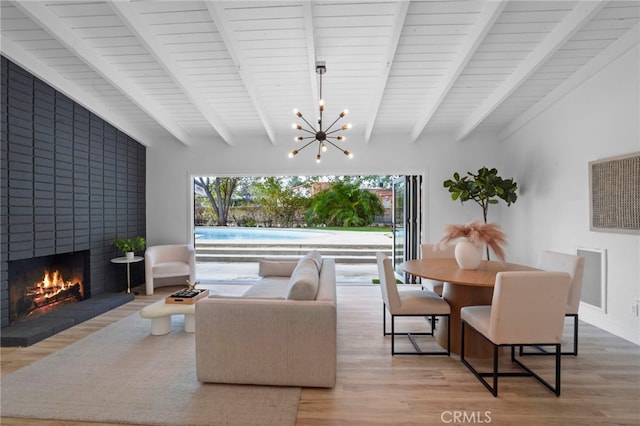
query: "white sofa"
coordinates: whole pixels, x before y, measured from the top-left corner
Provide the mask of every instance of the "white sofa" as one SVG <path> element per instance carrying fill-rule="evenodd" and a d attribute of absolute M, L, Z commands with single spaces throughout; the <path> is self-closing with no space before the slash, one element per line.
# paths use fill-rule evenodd
<path fill-rule="evenodd" d="M 297 260 L 264 260 L 260 262 L 259 273 L 262 278 L 243 295 L 233 297 L 214 295 L 196 302 L 196 368 L 198 380 L 202 382 L 334 388 L 336 375 L 336 285 L 335 264 L 333 259 L 323 258 L 316 252 Z"/>
<path fill-rule="evenodd" d="M 145 256 L 145 283 L 147 295 L 152 295 L 156 287 L 175 285 L 186 285 L 187 278 L 191 283 L 195 282 L 195 251 L 192 245 L 186 244 L 172 244 L 170 245 L 163 245 L 151 246 L 146 249 Z"/>

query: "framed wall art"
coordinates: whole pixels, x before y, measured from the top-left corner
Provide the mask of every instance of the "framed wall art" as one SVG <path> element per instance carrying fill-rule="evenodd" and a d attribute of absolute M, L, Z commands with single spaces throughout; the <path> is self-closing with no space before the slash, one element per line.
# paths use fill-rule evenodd
<path fill-rule="evenodd" d="M 590 227 L 591 231 L 629 233 L 640 234 L 640 151 L 632 154 L 589 162 L 590 202 Z"/>

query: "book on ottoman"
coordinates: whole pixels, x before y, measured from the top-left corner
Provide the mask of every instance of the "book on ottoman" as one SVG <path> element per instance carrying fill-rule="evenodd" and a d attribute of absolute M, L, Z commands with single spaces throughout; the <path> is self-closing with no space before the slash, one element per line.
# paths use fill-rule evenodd
<path fill-rule="evenodd" d="M 173 293 L 165 298 L 165 303 L 172 304 L 192 304 L 196 303 L 196 301 L 209 295 L 209 289 L 184 289 Z"/>

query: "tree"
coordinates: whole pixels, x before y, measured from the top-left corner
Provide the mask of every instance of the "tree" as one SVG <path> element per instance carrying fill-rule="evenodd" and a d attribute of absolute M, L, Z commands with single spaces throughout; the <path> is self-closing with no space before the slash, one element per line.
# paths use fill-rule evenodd
<path fill-rule="evenodd" d="M 228 219 L 229 209 L 231 205 L 233 194 L 242 178 L 238 177 L 227 178 L 221 177 L 199 177 L 194 180 L 194 184 L 202 188 L 204 191 L 208 200 L 212 206 L 217 218 L 216 226 L 226 226 Z"/>
<path fill-rule="evenodd" d="M 472 200 L 482 207 L 484 223 L 487 223 L 487 218 L 489 205 L 494 204 L 498 204 L 500 199 L 504 200 L 508 206 L 517 201 L 517 185 L 512 178 L 508 179 L 504 179 L 498 175 L 497 169 L 483 167 L 475 174 L 467 172 L 468 176 L 461 177 L 457 172 L 454 173 L 453 180 L 449 179 L 443 182 L 444 187 L 448 188 L 451 195 L 452 200 L 459 200 L 463 203 L 468 200 Z"/>
<path fill-rule="evenodd" d="M 291 189 L 285 179 L 281 177 L 267 177 L 260 180 L 258 184 L 253 185 L 254 201 L 263 209 L 266 218 L 267 226 L 272 226 L 273 222 L 286 227 L 291 227 L 297 220 L 308 206 L 308 202 L 306 198 L 298 195 Z"/>
<path fill-rule="evenodd" d="M 376 216 L 384 213 L 384 209 L 380 200 L 376 194 L 359 188 L 361 183 L 357 181 L 355 183 L 347 182 L 336 182 L 330 188 L 315 195 L 312 200 L 312 204 L 307 219 L 309 223 L 321 224 L 325 224 L 329 226 L 364 226 L 369 225 L 374 222 Z"/>
<path fill-rule="evenodd" d="M 458 200 L 462 203 L 469 200 L 473 200 L 482 208 L 484 223 L 487 224 L 488 209 L 490 204 L 498 204 L 500 199 L 506 202 L 508 207 L 517 201 L 517 185 L 512 178 L 508 179 L 504 179 L 498 175 L 497 169 L 493 168 L 482 167 L 476 174 L 467 171 L 468 176 L 460 177 L 459 173 L 455 172 L 453 176 L 453 180 L 449 179 L 443 182 L 444 187 L 448 188 L 451 195 L 452 200 Z M 489 259 L 489 249 L 487 245 L 487 259 Z"/>

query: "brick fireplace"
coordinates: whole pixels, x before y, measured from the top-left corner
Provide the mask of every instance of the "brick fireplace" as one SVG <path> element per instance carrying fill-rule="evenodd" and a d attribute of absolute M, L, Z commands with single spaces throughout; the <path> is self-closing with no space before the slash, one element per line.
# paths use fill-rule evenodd
<path fill-rule="evenodd" d="M 126 269 L 109 261 L 118 254 L 112 245 L 116 238 L 126 238 L 146 234 L 145 184 L 146 168 L 146 148 L 139 143 L 8 59 L 1 56 L 1 124 L 0 253 L 0 322 L 3 346 L 25 346 L 131 300 L 132 295 L 126 295 Z M 16 318 L 11 305 L 9 277 L 15 265 L 50 256 L 66 256 L 71 253 L 83 253 L 83 282 L 88 286 L 78 300 L 32 318 Z M 144 283 L 144 267 L 141 263 L 131 266 L 131 285 L 135 286 Z M 73 294 L 77 289 L 70 288 L 65 292 Z M 73 281 L 74 277 L 62 278 Z M 36 281 L 45 279 L 37 276 Z"/>

